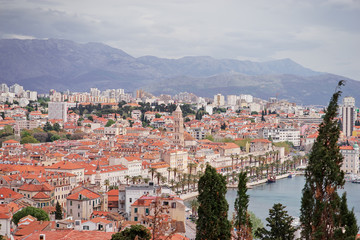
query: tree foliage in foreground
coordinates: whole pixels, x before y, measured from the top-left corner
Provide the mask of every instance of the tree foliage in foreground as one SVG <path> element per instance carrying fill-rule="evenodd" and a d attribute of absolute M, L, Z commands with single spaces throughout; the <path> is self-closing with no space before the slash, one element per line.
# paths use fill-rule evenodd
<path fill-rule="evenodd" d="M 131 227 L 129 228 L 127 228 L 121 232 L 116 233 L 112 235 L 111 240 L 136 240 L 134 239 L 141 240 L 150 240 L 151 238 L 151 234 L 150 232 L 145 226 L 141 225 L 131 225 Z"/>
<path fill-rule="evenodd" d="M 43 209 L 32 207 L 27 207 L 18 212 L 13 215 L 12 221 L 17 225 L 20 219 L 26 216 L 30 215 L 34 217 L 39 221 L 48 221 L 50 220 L 48 215 Z"/>
<path fill-rule="evenodd" d="M 255 237 L 266 240 L 294 240 L 294 234 L 297 229 L 292 226 L 293 217 L 289 216 L 285 208 L 286 207 L 279 203 L 278 204 L 274 204 L 273 208 L 269 210 L 269 217 L 266 219 L 268 223 L 267 225 L 269 229 L 263 228 L 259 228 L 255 233 Z"/>
<path fill-rule="evenodd" d="M 227 190 L 226 185 L 226 181 L 225 177 L 217 173 L 215 169 L 208 165 L 206 168 L 204 175 L 200 179 L 198 185 L 199 196 L 198 197 L 199 204 L 198 213 L 198 220 L 196 228 L 196 240 L 218 240 L 220 239 L 225 240 L 229 240 L 231 237 L 231 225 L 228 219 L 228 212 L 229 206 L 227 202 L 225 197 Z"/>
<path fill-rule="evenodd" d="M 239 180 L 238 184 L 237 197 L 235 200 L 234 209 L 235 207 L 234 226 L 237 229 L 236 234 L 236 239 L 241 240 L 248 239 L 252 239 L 252 224 L 250 220 L 250 216 L 247 209 L 248 209 L 249 201 L 249 196 L 247 193 L 247 184 L 248 178 L 247 180 L 246 172 L 241 172 L 239 175 Z"/>
<path fill-rule="evenodd" d="M 345 185 L 344 172 L 340 169 L 343 161 L 343 158 L 339 150 L 338 141 L 340 133 L 337 116 L 338 104 L 338 100 L 341 94 L 340 88 L 344 83 L 340 81 L 336 90 L 331 99 L 326 111 L 323 121 L 320 125 L 319 134 L 314 144 L 310 154 L 307 168 L 305 172 L 305 185 L 303 189 L 303 194 L 301 202 L 301 214 L 300 219 L 302 226 L 302 230 L 301 234 L 303 239 L 317 239 L 321 240 L 330 239 L 355 239 L 358 227 L 357 226 L 356 219 L 352 217 L 354 213 L 347 210 L 347 203 L 345 194 L 341 199 L 336 191 Z"/>

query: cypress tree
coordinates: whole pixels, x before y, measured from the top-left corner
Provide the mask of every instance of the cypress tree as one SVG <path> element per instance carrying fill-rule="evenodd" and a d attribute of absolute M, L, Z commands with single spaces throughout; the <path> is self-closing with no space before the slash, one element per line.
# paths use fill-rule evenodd
<path fill-rule="evenodd" d="M 199 206 L 198 211 L 198 220 L 196 228 L 196 240 L 231 240 L 231 227 L 230 223 L 228 219 L 228 209 L 229 207 L 225 197 L 227 190 L 225 177 L 217 173 L 215 169 L 209 165 L 207 165 L 204 175 L 200 179 L 198 185 L 199 196 L 198 197 Z"/>
<path fill-rule="evenodd" d="M 323 121 L 320 125 L 319 130 L 319 134 L 314 144 L 310 154 L 307 168 L 305 172 L 305 185 L 303 189 L 303 194 L 301 202 L 301 213 L 300 220 L 302 224 L 302 230 L 301 234 L 303 239 L 335 239 L 333 235 L 341 229 L 347 229 L 347 223 L 341 220 L 341 205 L 346 205 L 347 210 L 346 197 L 340 198 L 337 192 L 338 188 L 342 188 L 345 183 L 344 176 L 344 172 L 340 169 L 343 159 L 337 143 L 340 133 L 339 125 L 337 120 L 338 100 L 341 94 L 340 88 L 345 82 L 340 81 L 336 90 L 331 99 L 326 111 Z M 355 228 L 357 228 L 355 219 Z M 351 234 L 350 231 L 346 234 Z"/>
<path fill-rule="evenodd" d="M 247 209 L 248 209 L 249 201 L 249 196 L 247 193 L 247 187 L 246 185 L 248 181 L 246 174 L 246 172 L 241 172 L 239 175 L 239 181 L 238 186 L 237 197 L 235 200 L 234 209 L 235 207 L 234 226 L 237 230 L 236 235 L 236 239 L 240 240 L 240 239 L 244 240 L 245 239 L 252 239 L 252 224 L 250 220 L 250 216 Z"/>
<path fill-rule="evenodd" d="M 274 204 L 273 208 L 269 210 L 269 217 L 266 219 L 268 223 L 269 230 L 265 228 L 260 228 L 255 232 L 255 236 L 261 239 L 272 240 L 272 239 L 277 240 L 294 240 L 294 234 L 296 230 L 292 225 L 293 217 L 289 216 L 285 208 L 286 207 L 279 203 L 278 204 Z"/>
<path fill-rule="evenodd" d="M 62 209 L 58 201 L 57 201 L 56 205 L 55 218 L 57 220 L 61 220 L 63 218 Z"/>

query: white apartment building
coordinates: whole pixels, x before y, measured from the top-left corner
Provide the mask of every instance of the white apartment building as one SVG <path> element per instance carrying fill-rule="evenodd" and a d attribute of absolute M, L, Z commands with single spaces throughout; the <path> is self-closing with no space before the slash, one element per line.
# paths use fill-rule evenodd
<path fill-rule="evenodd" d="M 348 137 L 351 136 L 353 131 L 356 119 L 355 106 L 355 99 L 352 97 L 345 97 L 343 100 L 343 104 L 341 108 L 342 118 L 342 131 L 344 135 Z"/>
<path fill-rule="evenodd" d="M 60 119 L 64 121 L 62 122 L 67 122 L 67 111 L 68 107 L 67 102 L 49 102 L 48 107 L 48 118 L 51 119 Z"/>
<path fill-rule="evenodd" d="M 340 151 L 344 158 L 343 161 L 341 168 L 345 173 L 349 173 L 358 174 L 359 172 L 359 146 L 356 144 L 352 145 L 354 146 L 342 146 L 340 147 Z"/>
<path fill-rule="evenodd" d="M 235 106 L 237 102 L 238 96 L 234 95 L 227 95 L 227 105 L 234 106 Z"/>
<path fill-rule="evenodd" d="M 164 161 L 168 164 L 169 164 L 172 169 L 176 168 L 180 171 L 187 172 L 188 153 L 188 152 L 180 150 L 171 150 L 163 153 L 162 157 Z"/>
<path fill-rule="evenodd" d="M 251 95 L 245 94 L 241 94 L 240 97 L 240 99 L 242 99 L 246 101 L 248 103 L 254 102 L 253 101 L 253 96 Z"/>
<path fill-rule="evenodd" d="M 300 130 L 296 129 L 286 128 L 274 128 L 270 129 L 264 129 L 263 131 L 263 135 L 265 139 L 268 139 L 270 137 L 272 138 L 273 142 L 282 142 L 287 141 L 292 143 L 295 147 L 299 147 L 300 145 Z"/>
<path fill-rule="evenodd" d="M 214 106 L 219 107 L 224 106 L 225 104 L 225 100 L 223 95 L 222 94 L 218 94 L 214 96 Z"/>

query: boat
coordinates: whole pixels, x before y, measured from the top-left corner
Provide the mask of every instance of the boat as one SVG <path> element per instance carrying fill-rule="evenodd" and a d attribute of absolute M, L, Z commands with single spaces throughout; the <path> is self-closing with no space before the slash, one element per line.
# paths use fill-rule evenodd
<path fill-rule="evenodd" d="M 288 178 L 292 178 L 296 176 L 296 173 L 294 172 L 289 172 Z"/>
<path fill-rule="evenodd" d="M 268 183 L 275 183 L 276 181 L 276 177 L 274 176 L 272 177 L 268 177 L 267 182 Z"/>
<path fill-rule="evenodd" d="M 287 178 L 292 178 L 293 176 L 290 172 L 289 175 L 288 174 Z"/>
<path fill-rule="evenodd" d="M 355 179 L 357 180 L 353 180 L 352 183 L 360 184 L 360 179 Z"/>

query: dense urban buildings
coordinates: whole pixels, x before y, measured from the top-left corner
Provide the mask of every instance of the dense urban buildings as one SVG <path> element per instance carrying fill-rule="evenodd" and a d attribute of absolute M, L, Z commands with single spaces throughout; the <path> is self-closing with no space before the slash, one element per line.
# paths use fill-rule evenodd
<path fill-rule="evenodd" d="M 176 239 L 184 239 L 192 233 L 188 210 L 183 200 L 196 195 L 197 183 L 207 164 L 211 165 L 219 173 L 225 176 L 230 186 L 235 182 L 235 174 L 245 170 L 254 182 L 286 169 L 303 164 L 318 134 L 318 128 L 324 114 L 323 107 L 303 106 L 277 98 L 266 100 L 243 94 L 225 96 L 218 94 L 211 98 L 205 98 L 184 92 L 173 96 L 167 95 L 155 96 L 143 90 L 130 94 L 121 89 L 100 90 L 92 87 L 89 93 L 58 92 L 52 89 L 49 94 L 45 94 L 25 99 L 29 102 L 24 107 L 19 100 L 25 97 L 23 88 L 16 84 L 10 88 L 3 84 L 1 88 L 2 93 L 12 92 L 13 102 L 6 98 L 0 103 L 0 129 L 2 146 L 0 150 L 0 193 L 2 197 L 0 209 L 6 215 L 1 219 L 2 235 L 24 237 L 36 231 L 50 230 L 55 234 L 60 234 L 60 230 L 71 231 L 74 235 L 78 232 L 95 231 L 100 235 L 120 231 L 135 223 L 150 227 L 156 211 L 155 206 L 159 202 L 165 212 L 167 229 L 176 229 Z M 344 98 L 338 120 L 345 126 L 339 142 L 344 161 L 342 168 L 345 173 L 359 174 L 359 146 L 360 129 L 355 121 L 358 111 L 352 98 Z M 40 222 L 30 216 L 23 217 L 17 227 L 10 221 L 14 214 L 28 206 L 45 210 L 50 216 L 50 221 Z M 55 219 L 54 210 L 57 203 L 62 211 L 63 219 Z M 169 230 L 163 234 L 170 234 Z"/>

